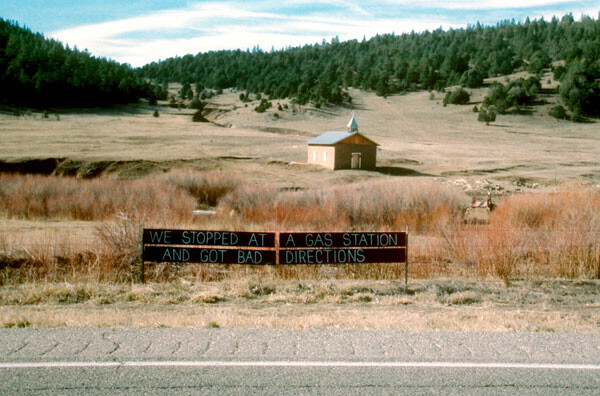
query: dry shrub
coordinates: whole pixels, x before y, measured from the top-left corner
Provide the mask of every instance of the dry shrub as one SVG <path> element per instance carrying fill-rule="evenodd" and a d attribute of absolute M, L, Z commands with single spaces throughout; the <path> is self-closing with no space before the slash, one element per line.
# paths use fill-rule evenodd
<path fill-rule="evenodd" d="M 474 275 L 484 277 L 490 276 L 502 278 L 507 283 L 515 274 L 518 261 L 523 255 L 522 246 L 523 240 L 519 238 L 520 234 L 512 228 L 503 229 L 484 226 L 472 226 L 468 225 L 460 227 L 445 235 L 448 245 L 447 254 L 452 265 L 461 265 L 462 275 L 470 276 Z"/>
<path fill-rule="evenodd" d="M 7 236 L 5 231 L 4 230 L 0 230 L 0 258 L 5 257 L 8 253 L 9 249 L 9 245 Z"/>
<path fill-rule="evenodd" d="M 497 277 L 508 282 L 512 279 L 538 277 L 600 278 L 600 193 L 591 189 L 579 188 L 553 193 L 519 194 L 501 199 L 489 225 L 462 225 L 461 207 L 465 198 L 440 183 L 383 181 L 369 182 L 315 189 L 292 191 L 270 186 L 242 186 L 237 176 L 219 172 L 202 173 L 181 171 L 134 181 L 122 181 L 104 178 L 88 180 L 61 177 L 0 175 L 0 214 L 9 217 L 33 219 L 94 219 L 102 221 L 92 248 L 77 246 L 70 240 L 48 235 L 25 246 L 13 246 L 0 233 L 0 284 L 42 280 L 57 282 L 89 280 L 119 282 L 135 281 L 139 275 L 139 248 L 141 227 L 163 227 L 248 230 L 403 230 L 407 225 L 411 233 L 409 240 L 410 277 L 456 276 Z M 324 266 L 310 265 L 272 267 L 163 264 L 146 265 L 146 280 L 169 281 L 182 277 L 200 281 L 236 280 L 248 278 L 273 279 L 403 279 L 404 265 L 393 264 Z M 218 200 L 217 215 L 209 218 L 192 217 L 192 212 L 198 202 L 210 206 Z"/>
<path fill-rule="evenodd" d="M 137 248 L 141 238 L 140 231 L 143 224 L 171 226 L 193 223 L 193 212 L 197 201 L 187 192 L 173 184 L 155 179 L 129 180 L 117 180 L 106 178 L 85 180 L 67 177 L 22 175 L 0 175 L 0 213 L 7 217 L 31 219 L 50 219 L 99 220 L 103 222 L 98 228 L 96 243 L 92 246 L 76 246 L 68 240 L 57 240 L 55 235 L 49 235 L 34 241 L 4 249 L 11 254 L 4 253 L 1 266 L 3 283 L 36 280 L 58 281 L 84 278 L 88 280 L 127 281 L 138 275 L 137 259 L 139 255 Z"/>
<path fill-rule="evenodd" d="M 460 217 L 462 199 L 459 194 L 438 183 L 426 182 L 401 184 L 388 181 L 384 182 L 370 182 L 339 187 L 294 191 L 281 190 L 274 187 L 257 186 L 241 188 L 224 197 L 220 204 L 221 211 L 227 213 L 234 211 L 245 221 L 275 229 L 357 230 L 361 229 L 374 230 L 404 229 L 407 225 L 412 231 L 423 232 L 435 230 Z"/>
<path fill-rule="evenodd" d="M 497 210 L 492 213 L 490 224 L 485 226 L 461 226 L 445 229 L 443 233 L 448 245 L 448 261 L 463 264 L 468 273 L 484 276 L 496 276 L 508 281 L 515 277 L 569 277 L 600 278 L 600 193 L 590 189 L 580 188 L 554 193 L 529 193 L 510 196 L 499 201 Z"/>
<path fill-rule="evenodd" d="M 195 205 L 194 199 L 185 192 L 171 184 L 146 180 L 118 180 L 103 178 L 88 180 L 66 177 L 27 175 L 12 175 L 0 174 L 0 212 L 6 217 L 35 219 L 107 220 L 119 212 L 137 213 L 137 217 L 156 218 L 168 218 L 174 221 L 182 221 L 190 218 Z"/>
<path fill-rule="evenodd" d="M 157 180 L 171 184 L 187 192 L 195 198 L 200 205 L 214 207 L 223 196 L 235 190 L 242 184 L 241 178 L 238 174 L 234 173 L 219 171 L 200 172 L 187 169 L 183 170 L 172 171 L 164 175 L 157 177 Z"/>
<path fill-rule="evenodd" d="M 58 236 L 54 233 L 46 232 L 30 240 L 22 241 L 15 241 L 9 246 L 0 252 L 0 285 L 15 284 L 38 281 L 49 282 L 84 282 L 97 281 L 120 282 L 135 280 L 139 279 L 139 253 L 138 248 L 141 236 L 137 224 L 126 219 L 117 219 L 113 221 L 101 223 L 97 230 L 97 237 L 90 240 L 84 244 L 75 242 L 67 235 Z"/>
<path fill-rule="evenodd" d="M 421 233 L 428 233 L 437 232 L 440 228 L 456 221 L 460 216 L 463 200 L 460 194 L 439 183 L 433 182 L 408 182 L 404 183 L 392 182 L 372 182 L 363 184 L 358 187 L 348 186 L 340 189 L 338 193 L 338 199 L 343 211 L 346 212 L 351 222 L 351 226 L 356 228 L 367 227 L 375 227 L 375 229 L 402 229 L 407 226 L 412 232 Z"/>
<path fill-rule="evenodd" d="M 453 293 L 446 299 L 447 303 L 451 305 L 466 305 L 477 304 L 481 303 L 482 299 L 481 295 L 474 291 L 463 291 L 461 292 Z"/>
<path fill-rule="evenodd" d="M 582 226 L 586 228 L 598 227 L 599 219 L 598 208 L 600 208 L 600 195 L 595 190 L 584 188 L 548 193 L 525 193 L 506 197 L 499 202 L 498 208 L 492 215 L 492 222 L 499 225 L 520 228 L 541 229 L 545 230 L 562 229 L 574 226 Z"/>
<path fill-rule="evenodd" d="M 268 229 L 301 229 L 305 228 L 320 229 L 339 229 L 345 227 L 349 221 L 346 216 L 337 208 L 335 203 L 323 191 L 301 191 L 297 192 L 285 191 L 269 186 L 252 186 L 239 189 L 223 198 L 218 211 L 224 213 L 236 213 L 243 220 Z"/>
<path fill-rule="evenodd" d="M 549 275 L 574 278 L 581 277 L 600 278 L 600 194 L 596 191 L 586 188 L 581 188 L 552 193 L 531 193 L 508 197 L 500 202 L 500 208 L 492 217 L 493 224 L 497 227 L 513 228 L 518 230 L 520 239 L 525 241 L 523 249 L 529 260 L 535 262 Z"/>
<path fill-rule="evenodd" d="M 99 280 L 108 280 L 127 281 L 141 277 L 141 248 L 140 244 L 142 236 L 143 219 L 133 217 L 131 218 L 124 213 L 120 213 L 117 218 L 111 221 L 104 222 L 97 227 L 98 241 L 99 239 L 98 253 L 100 265 L 100 270 L 98 274 Z"/>
<path fill-rule="evenodd" d="M 4 285 L 42 280 L 48 282 L 62 282 L 83 278 L 88 279 L 87 275 L 90 271 L 96 273 L 97 258 L 95 254 L 83 247 L 73 243 L 68 237 L 57 237 L 52 233 L 44 233 L 35 239 L 18 245 L 12 244 L 0 252 L 0 285 Z"/>

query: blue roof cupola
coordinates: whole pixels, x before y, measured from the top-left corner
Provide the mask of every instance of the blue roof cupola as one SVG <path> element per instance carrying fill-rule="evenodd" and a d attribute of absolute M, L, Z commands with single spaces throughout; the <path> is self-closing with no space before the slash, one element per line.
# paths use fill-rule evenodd
<path fill-rule="evenodd" d="M 358 132 L 358 125 L 354 115 L 354 112 L 352 112 L 352 117 L 347 126 L 348 132 L 353 132 L 351 133 Z"/>

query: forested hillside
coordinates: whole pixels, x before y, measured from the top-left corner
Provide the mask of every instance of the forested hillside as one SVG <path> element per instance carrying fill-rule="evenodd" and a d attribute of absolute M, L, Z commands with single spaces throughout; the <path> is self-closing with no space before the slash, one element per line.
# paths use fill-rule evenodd
<path fill-rule="evenodd" d="M 0 19 L 0 104 L 5 104 L 40 107 L 44 108 L 62 106 L 100 106 L 137 101 L 141 97 L 153 97 L 154 93 L 151 86 L 138 76 L 130 66 L 104 59 L 99 59 L 86 52 L 66 48 L 58 41 L 46 39 L 42 34 L 35 34 L 15 23 Z"/>
<path fill-rule="evenodd" d="M 62 43 L 31 32 L 15 23 L 0 20 L 0 103 L 41 107 L 72 106 L 99 106 L 136 101 L 143 96 L 150 99 L 165 98 L 167 82 L 181 82 L 184 87 L 183 94 L 189 98 L 194 94 L 189 85 L 194 84 L 196 96 L 202 88 L 220 89 L 232 87 L 254 93 L 266 94 L 273 99 L 289 97 L 299 104 L 338 104 L 352 100 L 343 90 L 349 86 L 373 91 L 381 95 L 421 89 L 437 90 L 456 85 L 474 88 L 482 85 L 484 78 L 526 70 L 541 76 L 542 70 L 552 67 L 555 78 L 559 79 L 561 100 L 570 112 L 572 119 L 600 113 L 600 18 L 583 17 L 576 22 L 570 14 L 558 19 L 517 22 L 505 21 L 493 26 L 472 25 L 464 29 L 395 35 L 379 35 L 369 40 L 341 42 L 337 39 L 319 44 L 268 52 L 256 48 L 251 51 L 219 51 L 172 58 L 136 69 L 74 49 L 65 48 Z"/>
<path fill-rule="evenodd" d="M 396 35 L 392 34 L 380 35 L 369 40 L 340 42 L 337 38 L 330 42 L 277 51 L 266 52 L 256 48 L 251 51 L 222 51 L 183 56 L 149 64 L 140 69 L 141 75 L 163 83 L 176 81 L 214 89 L 233 87 L 255 93 L 266 93 L 272 98 L 290 97 L 299 103 L 340 103 L 350 98 L 343 94 L 343 89 L 350 86 L 375 91 L 380 95 L 420 89 L 438 90 L 455 85 L 479 87 L 485 78 L 525 70 L 540 74 L 544 68 L 552 67 L 554 61 L 564 61 L 564 66 L 554 66 L 555 74 L 561 81 L 561 96 L 571 111 L 586 114 L 598 113 L 600 66 L 600 20 L 584 16 L 577 22 L 570 14 L 559 19 L 518 22 L 505 21 L 494 26 L 474 25 L 464 29 Z"/>

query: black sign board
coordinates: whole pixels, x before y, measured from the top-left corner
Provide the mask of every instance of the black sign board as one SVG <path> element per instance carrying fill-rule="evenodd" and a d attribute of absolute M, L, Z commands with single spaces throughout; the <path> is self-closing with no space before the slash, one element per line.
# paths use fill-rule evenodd
<path fill-rule="evenodd" d="M 282 232 L 279 239 L 279 246 L 281 249 L 294 248 L 379 248 L 405 247 L 407 239 L 405 232 L 288 232 L 290 233 Z"/>
<path fill-rule="evenodd" d="M 272 265 L 276 263 L 276 250 L 242 249 L 224 249 L 200 247 L 182 247 L 160 246 L 144 246 L 143 261 L 162 262 L 199 263 L 234 264 L 265 265 Z"/>
<path fill-rule="evenodd" d="M 170 230 L 166 229 L 144 229 L 143 236 L 143 245 L 178 245 L 199 246 L 256 247 L 275 248 L 275 233 L 271 232 L 242 232 L 220 231 Z"/>
<path fill-rule="evenodd" d="M 279 264 L 351 264 L 374 263 L 397 263 L 406 262 L 406 256 L 407 236 L 405 232 L 286 232 L 279 235 Z"/>
<path fill-rule="evenodd" d="M 399 263 L 406 262 L 406 248 L 373 249 L 289 249 L 287 250 L 283 249 L 279 250 L 279 265 L 305 264 L 352 264 L 375 263 Z"/>
<path fill-rule="evenodd" d="M 275 232 L 194 231 L 190 230 L 145 229 L 143 233 L 143 261 L 164 262 L 268 265 L 277 264 L 289 265 L 294 264 L 350 264 L 373 263 L 399 263 L 407 261 L 407 234 L 403 232 L 281 232 L 277 241 Z"/>

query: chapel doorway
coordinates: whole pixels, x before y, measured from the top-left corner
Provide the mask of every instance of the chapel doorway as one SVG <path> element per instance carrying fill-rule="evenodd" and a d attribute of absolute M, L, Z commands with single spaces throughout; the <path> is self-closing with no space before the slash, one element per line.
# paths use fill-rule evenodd
<path fill-rule="evenodd" d="M 362 167 L 362 162 L 361 153 L 352 153 L 351 156 L 351 169 L 361 169 Z"/>

